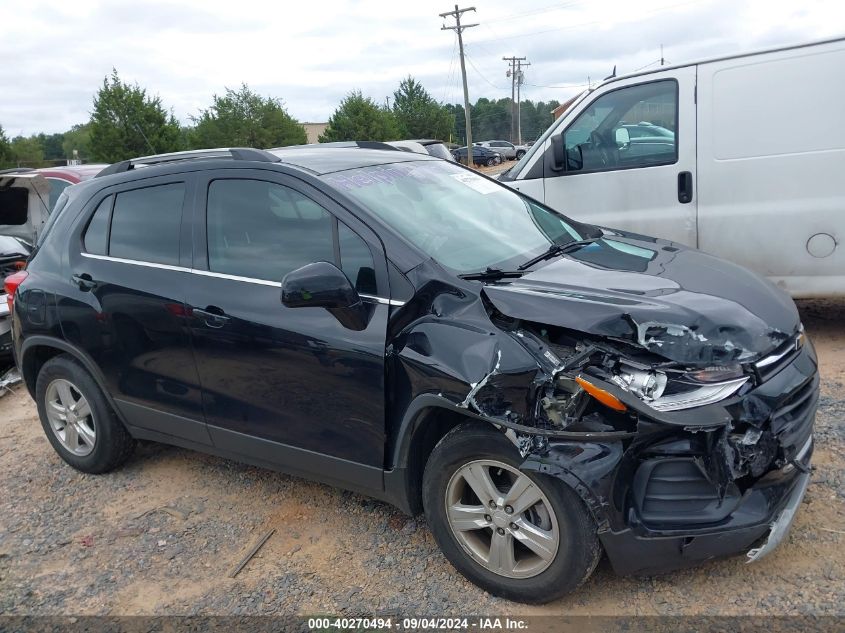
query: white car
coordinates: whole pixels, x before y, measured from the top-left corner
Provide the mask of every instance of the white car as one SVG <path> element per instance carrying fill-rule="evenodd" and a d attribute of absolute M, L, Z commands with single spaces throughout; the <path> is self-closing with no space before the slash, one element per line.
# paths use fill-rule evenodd
<path fill-rule="evenodd" d="M 488 141 L 482 141 L 474 143 L 473 145 L 485 147 L 501 154 L 505 159 L 512 160 L 517 160 L 522 158 L 527 152 L 529 148 L 524 145 L 516 145 L 507 141 L 501 140 L 492 140 Z"/>

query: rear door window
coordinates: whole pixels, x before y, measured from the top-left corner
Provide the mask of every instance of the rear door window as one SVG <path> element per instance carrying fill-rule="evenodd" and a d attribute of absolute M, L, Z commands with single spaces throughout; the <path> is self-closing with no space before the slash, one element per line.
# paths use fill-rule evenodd
<path fill-rule="evenodd" d="M 177 266 L 179 259 L 179 244 L 181 217 L 185 191 L 185 183 L 173 183 L 120 192 L 116 194 L 112 218 L 108 255 L 115 257 Z"/>

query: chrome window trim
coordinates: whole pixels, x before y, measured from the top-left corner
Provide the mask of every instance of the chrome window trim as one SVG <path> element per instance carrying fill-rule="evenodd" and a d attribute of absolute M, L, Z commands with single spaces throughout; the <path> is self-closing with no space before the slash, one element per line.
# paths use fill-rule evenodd
<path fill-rule="evenodd" d="M 136 265 L 144 267 L 175 271 L 178 272 L 191 272 L 191 269 L 185 267 L 144 261 L 140 260 L 133 260 L 110 256 L 87 253 L 81 253 L 82 257 L 93 259 L 112 262 Z"/>
<path fill-rule="evenodd" d="M 281 288 L 282 283 L 272 281 L 202 270 L 179 266 L 156 263 L 87 253 L 81 253 L 82 257 L 86 258 L 140 266 L 186 273 L 247 283 Z M 380 304 L 399 307 L 405 305 L 405 302 L 367 294 L 359 293 L 360 297 Z"/>

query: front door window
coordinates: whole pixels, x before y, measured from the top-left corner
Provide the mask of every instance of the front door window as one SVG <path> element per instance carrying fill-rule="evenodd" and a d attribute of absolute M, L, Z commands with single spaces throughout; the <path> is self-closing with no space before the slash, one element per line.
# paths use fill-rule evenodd
<path fill-rule="evenodd" d="M 665 80 L 621 88 L 600 96 L 578 116 L 563 134 L 567 163 L 566 172 L 590 172 L 647 167 L 675 163 L 678 157 L 677 120 L 677 83 L 673 80 Z"/>

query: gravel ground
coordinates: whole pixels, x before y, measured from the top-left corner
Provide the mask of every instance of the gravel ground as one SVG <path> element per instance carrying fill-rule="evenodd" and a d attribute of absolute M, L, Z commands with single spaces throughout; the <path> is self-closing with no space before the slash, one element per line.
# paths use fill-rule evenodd
<path fill-rule="evenodd" d="M 800 304 L 806 327 L 820 352 L 824 393 L 817 422 L 817 449 L 813 482 L 787 541 L 767 559 L 748 567 L 741 558 L 713 562 L 695 569 L 652 578 L 616 578 L 605 559 L 589 582 L 576 594 L 542 607 L 530 607 L 491 597 L 461 578 L 442 557 L 421 517 L 411 519 L 385 504 L 352 493 L 177 448 L 145 444 L 122 470 L 105 476 L 84 475 L 61 463 L 44 437 L 31 400 L 21 385 L 0 401 L 3 416 L 0 422 L 0 614 L 370 614 L 374 613 L 425 614 L 460 613 L 603 615 L 648 615 L 845 614 L 845 424 L 845 331 L 845 303 L 814 301 Z M 227 576 L 249 545 L 271 527 L 276 531 L 235 580 Z"/>

